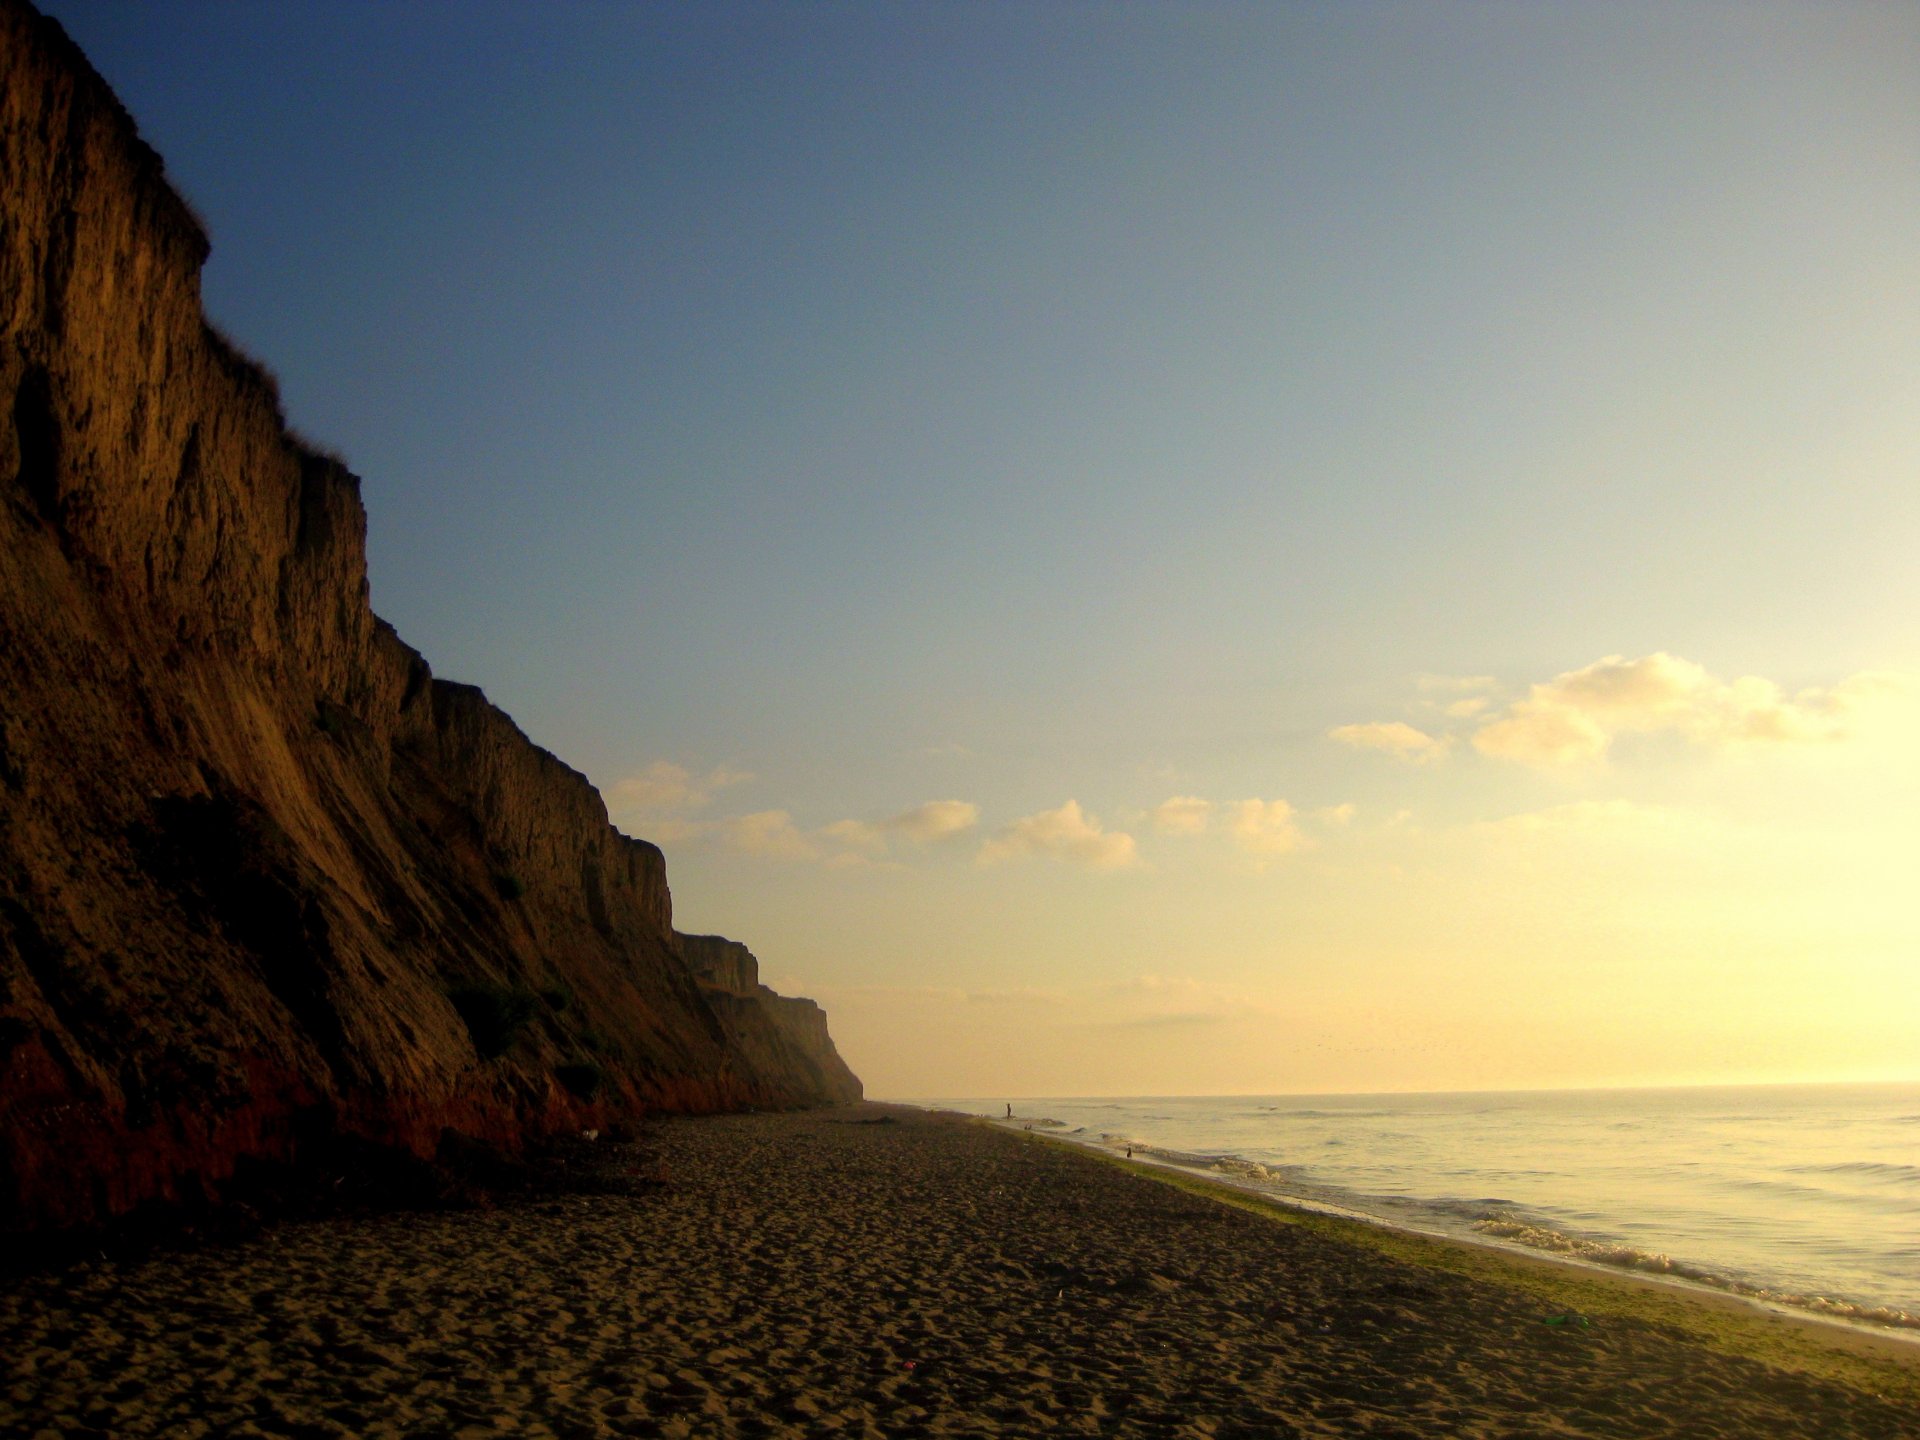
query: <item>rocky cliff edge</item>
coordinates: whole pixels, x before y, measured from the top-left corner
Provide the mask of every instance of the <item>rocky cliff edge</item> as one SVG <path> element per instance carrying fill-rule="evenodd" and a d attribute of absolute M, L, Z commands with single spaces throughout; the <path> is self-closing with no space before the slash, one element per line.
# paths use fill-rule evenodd
<path fill-rule="evenodd" d="M 0 3 L 0 653 L 0 1234 L 90 1226 L 145 1206 L 217 1201 L 238 1172 L 343 1136 L 426 1158 L 457 1136 L 514 1149 L 531 1137 L 596 1128 L 645 1111 L 800 1106 L 859 1098 L 813 1004 L 701 977 L 708 941 L 676 938 L 661 851 L 616 831 L 587 779 L 533 744 L 475 688 L 444 682 L 369 609 L 358 478 L 287 431 L 272 379 L 207 324 L 198 291 L 208 240 L 125 112 L 61 29 L 16 0 Z"/>

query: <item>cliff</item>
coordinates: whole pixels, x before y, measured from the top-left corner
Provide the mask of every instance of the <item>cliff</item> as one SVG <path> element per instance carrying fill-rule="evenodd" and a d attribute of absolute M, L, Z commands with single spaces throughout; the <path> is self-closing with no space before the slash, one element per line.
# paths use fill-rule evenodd
<path fill-rule="evenodd" d="M 758 1068 L 806 1077 L 820 1093 L 858 1098 L 861 1085 L 831 1044 L 824 1011 L 811 999 L 782 997 L 760 982 L 758 960 L 744 944 L 721 937 L 676 934 L 680 951 L 721 1021 L 732 1049 Z"/>
<path fill-rule="evenodd" d="M 89 1225 L 148 1204 L 217 1199 L 235 1170 L 343 1136 L 426 1157 L 453 1134 L 506 1146 L 647 1111 L 806 1106 L 859 1096 L 811 1003 L 701 983 L 675 935 L 661 851 L 617 832 L 587 779 L 534 745 L 475 688 L 444 682 L 369 609 L 359 479 L 288 433 L 272 379 L 207 325 L 198 292 L 207 239 L 122 108 L 61 30 L 16 0 L 0 1 L 0 606 L 0 1232 Z"/>

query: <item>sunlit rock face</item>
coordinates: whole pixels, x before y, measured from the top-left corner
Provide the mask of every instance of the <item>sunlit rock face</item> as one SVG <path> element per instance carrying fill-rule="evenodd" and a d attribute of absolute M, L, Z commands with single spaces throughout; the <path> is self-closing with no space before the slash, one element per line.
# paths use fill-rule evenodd
<path fill-rule="evenodd" d="M 248 1159 L 296 1160 L 302 1147 L 342 1134 L 426 1157 L 450 1131 L 506 1146 L 647 1111 L 802 1106 L 859 1095 L 811 1003 L 704 984 L 682 955 L 659 849 L 616 832 L 586 779 L 532 743 L 475 688 L 444 682 L 369 609 L 358 478 L 287 431 L 272 378 L 207 326 L 198 293 L 206 236 L 109 90 L 59 28 L 15 0 L 0 3 L 0 807 L 0 1231 L 90 1225 L 150 1203 L 213 1199 Z"/>
<path fill-rule="evenodd" d="M 783 997 L 760 982 L 758 960 L 744 944 L 721 937 L 675 934 L 682 954 L 725 1027 L 730 1046 L 757 1068 L 809 1078 L 813 1090 L 842 1103 L 862 1098 L 861 1084 L 837 1052 L 829 1035 L 824 1011 L 811 999 Z"/>

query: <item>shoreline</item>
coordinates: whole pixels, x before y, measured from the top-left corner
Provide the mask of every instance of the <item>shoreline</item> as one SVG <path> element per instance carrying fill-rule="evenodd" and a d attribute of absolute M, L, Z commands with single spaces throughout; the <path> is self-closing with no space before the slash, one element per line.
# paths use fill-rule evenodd
<path fill-rule="evenodd" d="M 1565 1265 L 1298 1213 L 954 1115 L 873 1103 L 822 1111 L 659 1120 L 633 1144 L 601 1145 L 580 1186 L 501 1208 L 291 1222 L 243 1242 L 76 1269 L 0 1287 L 0 1431 L 30 1435 L 396 1437 L 425 1433 L 540 1437 L 1005 1436 L 1048 1434 L 1227 1440 L 1561 1436 L 1896 1440 L 1913 1434 L 1920 1364 L 1832 1352 L 1803 1327 L 1720 1310 Z"/>
<path fill-rule="evenodd" d="M 1293 1205 L 1410 1231 L 1494 1246 L 1735 1296 L 1795 1314 L 1920 1340 L 1920 1303 L 1899 1205 L 1912 1188 L 1912 1124 L 1920 1107 L 1920 1085 L 1892 1083 L 1554 1091 L 1487 1091 L 1450 1094 L 1028 1097 L 1009 1121 L 1002 1100 L 969 1099 L 921 1101 L 1054 1135 L 1096 1150 L 1162 1163 Z M 1633 1132 L 1628 1154 L 1592 1142 L 1616 1130 Z"/>
<path fill-rule="evenodd" d="M 1039 1129 L 1014 1131 L 1021 1121 L 949 1111 L 1010 1133 L 1026 1134 L 1159 1179 L 1188 1182 L 1200 1192 L 1217 1191 L 1225 1201 L 1245 1200 L 1282 1212 L 1282 1220 L 1310 1217 L 1329 1222 L 1511 1259 L 1522 1265 L 1543 1265 L 1579 1276 L 1622 1281 L 1758 1317 L 1809 1327 L 1819 1334 L 1857 1339 L 1861 1353 L 1880 1354 L 1904 1363 L 1920 1364 L 1920 1327 L 1827 1313 L 1685 1276 L 1616 1265 L 1490 1237 L 1418 1227 L 1349 1207 L 1241 1184 L 1231 1175 L 1151 1155 L 1120 1156 L 1109 1146 Z"/>
<path fill-rule="evenodd" d="M 1357 1212 L 1326 1211 L 1285 1197 L 1235 1185 L 1229 1177 L 1211 1175 L 1170 1162 L 1110 1155 L 1093 1146 L 1034 1131 L 1034 1138 L 1150 1178 L 1255 1211 L 1272 1211 L 1276 1223 L 1335 1227 L 1346 1237 L 1389 1253 L 1400 1253 L 1403 1241 L 1475 1257 L 1465 1270 L 1480 1274 L 1490 1266 L 1511 1265 L 1517 1282 L 1531 1273 L 1549 1277 L 1548 1288 L 1556 1281 L 1591 1282 L 1599 1286 L 1617 1285 L 1763 1326 L 1779 1325 L 1800 1333 L 1816 1347 L 1912 1368 L 1920 1388 L 1920 1332 L 1823 1314 L 1710 1286 L 1684 1277 L 1649 1273 L 1481 1238 L 1418 1229 Z M 1436 1264 L 1431 1255 L 1415 1263 Z"/>

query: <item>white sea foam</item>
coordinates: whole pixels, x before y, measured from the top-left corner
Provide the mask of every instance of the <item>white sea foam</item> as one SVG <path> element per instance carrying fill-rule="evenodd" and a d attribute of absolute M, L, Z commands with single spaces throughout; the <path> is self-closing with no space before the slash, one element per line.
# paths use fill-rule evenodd
<path fill-rule="evenodd" d="M 1606 1266 L 1675 1277 L 1748 1298 L 1844 1319 L 1920 1330 L 1920 1315 L 1889 1305 L 1867 1305 L 1848 1300 L 1774 1289 L 1741 1281 L 1708 1268 L 1628 1246 L 1587 1239 L 1510 1218 L 1490 1217 L 1476 1222 L 1473 1228 L 1481 1234 L 1511 1240 L 1527 1247 Z"/>

